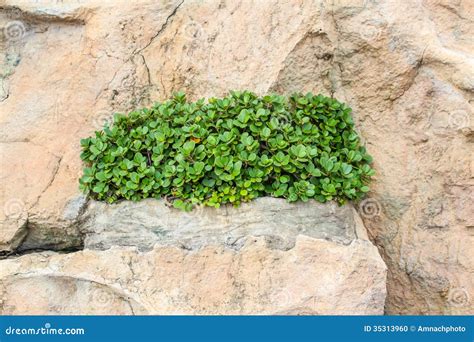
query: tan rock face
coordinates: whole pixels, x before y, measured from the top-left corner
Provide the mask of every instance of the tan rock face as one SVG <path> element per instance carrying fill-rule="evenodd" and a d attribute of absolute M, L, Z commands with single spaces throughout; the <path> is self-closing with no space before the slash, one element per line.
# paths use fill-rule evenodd
<path fill-rule="evenodd" d="M 295 247 L 287 251 L 270 249 L 262 236 L 248 239 L 240 251 L 216 246 L 211 246 L 192 252 L 175 247 L 161 247 L 145 253 L 125 248 L 102 251 L 84 251 L 65 255 L 46 253 L 37 253 L 3 261 L 0 271 L 0 314 L 6 314 L 348 314 L 382 314 L 386 290 L 385 284 L 386 268 L 375 247 L 368 240 L 355 240 L 347 246 L 328 241 L 304 237 L 297 238 Z"/>
<path fill-rule="evenodd" d="M 78 202 L 77 178 L 80 171 L 79 140 L 101 126 L 113 111 L 126 111 L 169 96 L 174 90 L 185 90 L 192 98 L 221 95 L 234 88 L 266 92 L 313 91 L 333 95 L 353 106 L 355 120 L 369 151 L 374 157 L 377 174 L 369 198 L 358 207 L 372 240 L 378 247 L 389 269 L 386 312 L 394 314 L 453 314 L 474 313 L 474 278 L 473 194 L 474 182 L 473 138 L 474 44 L 472 37 L 474 4 L 466 0 L 429 0 L 418 2 L 344 0 L 330 1 L 251 2 L 243 1 L 140 1 L 136 2 L 68 1 L 63 2 L 7 0 L 0 3 L 0 57 L 1 187 L 0 200 L 2 220 L 0 246 L 3 251 L 38 248 L 49 240 L 48 248 L 76 248 L 81 244 L 77 219 L 83 208 Z M 53 286 L 71 286 L 67 281 Z"/>
<path fill-rule="evenodd" d="M 386 267 L 376 248 L 368 239 L 360 218 L 352 206 L 325 205 L 314 202 L 291 204 L 282 199 L 261 198 L 237 208 L 198 208 L 189 214 L 167 207 L 165 201 L 150 199 L 135 203 L 126 201 L 115 205 L 91 202 L 80 219 L 85 251 L 65 254 L 49 252 L 29 254 L 0 261 L 0 313 L 11 314 L 306 314 L 383 314 L 386 293 Z"/>

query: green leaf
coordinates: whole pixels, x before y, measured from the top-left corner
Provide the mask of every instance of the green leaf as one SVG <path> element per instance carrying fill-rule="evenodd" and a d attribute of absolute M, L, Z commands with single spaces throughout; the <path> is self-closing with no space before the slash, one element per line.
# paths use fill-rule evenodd
<path fill-rule="evenodd" d="M 264 138 L 268 138 L 271 134 L 271 130 L 267 127 L 264 127 L 261 133 L 261 134 Z"/>
<path fill-rule="evenodd" d="M 212 179 L 206 178 L 208 179 L 203 179 L 202 183 L 207 187 L 208 187 L 212 188 L 215 184 L 216 183 L 214 179 Z"/>
<path fill-rule="evenodd" d="M 341 169 L 343 174 L 346 175 L 348 175 L 352 170 L 352 166 L 348 164 L 344 163 L 342 163 Z"/>
<path fill-rule="evenodd" d="M 134 172 L 133 171 L 130 175 L 130 180 L 131 178 L 132 182 L 137 183 L 139 183 L 140 179 L 140 175 L 139 177 L 138 173 Z"/>
<path fill-rule="evenodd" d="M 195 142 L 193 141 L 188 141 L 184 143 L 183 148 L 183 152 L 186 154 L 184 155 L 188 155 L 194 150 L 195 144 Z"/>
<path fill-rule="evenodd" d="M 194 164 L 194 169 L 197 174 L 200 174 L 203 170 L 205 166 L 205 163 L 200 161 L 199 161 Z"/>
<path fill-rule="evenodd" d="M 92 191 L 96 193 L 101 193 L 104 189 L 106 185 L 104 183 L 100 182 L 98 183 L 93 187 Z"/>
<path fill-rule="evenodd" d="M 96 175 L 96 177 L 99 181 L 103 182 L 106 181 L 108 177 L 106 176 L 105 172 L 101 171 L 102 172 L 98 172 Z"/>
<path fill-rule="evenodd" d="M 94 145 L 93 144 L 90 148 L 90 151 L 95 155 L 97 155 L 101 153 L 101 151 Z"/>

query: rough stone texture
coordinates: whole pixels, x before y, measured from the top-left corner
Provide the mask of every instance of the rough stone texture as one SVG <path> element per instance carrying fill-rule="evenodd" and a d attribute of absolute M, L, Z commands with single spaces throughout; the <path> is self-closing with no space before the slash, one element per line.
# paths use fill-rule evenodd
<path fill-rule="evenodd" d="M 334 204 L 323 205 L 313 202 L 290 204 L 281 199 L 262 198 L 239 207 L 200 208 L 188 214 L 168 207 L 165 202 L 151 199 L 135 203 L 126 201 L 112 206 L 92 201 L 79 220 L 84 239 L 85 251 L 62 254 L 51 252 L 39 252 L 0 261 L 0 314 L 350 314 L 383 314 L 386 294 L 386 267 L 375 246 L 369 241 L 361 219 L 352 206 L 339 207 Z M 71 216 L 76 216 L 82 202 L 80 198 L 69 205 Z"/>
<path fill-rule="evenodd" d="M 375 162 L 376 176 L 369 199 L 358 207 L 373 243 L 378 246 L 389 269 L 386 312 L 393 314 L 474 314 L 474 200 L 473 120 L 474 62 L 473 20 L 474 2 L 465 0 L 396 1 L 392 0 L 248 1 L 139 1 L 135 2 L 81 1 L 41 1 L 3 0 L 0 4 L 0 55 L 1 188 L 0 199 L 3 217 L 0 246 L 3 250 L 40 247 L 46 235 L 52 238 L 49 248 L 78 247 L 76 218 L 63 214 L 68 202 L 77 196 L 77 179 L 80 172 L 79 140 L 101 126 L 113 111 L 125 111 L 169 96 L 175 90 L 185 90 L 192 98 L 221 95 L 233 88 L 246 88 L 262 93 L 273 90 L 283 93 L 298 90 L 331 94 L 353 106 L 356 124 Z"/>
<path fill-rule="evenodd" d="M 344 244 L 348 244 L 357 237 L 355 216 L 351 205 L 339 207 L 335 203 L 326 205 L 311 201 L 305 203 L 291 204 L 282 199 L 264 197 L 238 207 L 226 206 L 220 208 L 198 207 L 192 211 L 184 213 L 167 205 L 165 201 L 149 199 L 137 203 L 126 201 L 113 205 L 109 205 L 99 202 L 91 202 L 82 220 L 81 229 L 85 237 L 83 247 L 93 249 L 106 249 L 116 246 L 133 246 L 141 250 L 151 250 L 156 244 L 177 246 L 190 250 L 200 249 L 210 244 L 224 245 L 233 248 L 239 248 L 247 236 L 263 236 L 274 248 L 287 250 L 294 247 L 296 236 L 301 235 L 329 240 Z"/>
<path fill-rule="evenodd" d="M 331 241 L 299 236 L 294 247 L 286 251 L 272 249 L 262 237 L 249 238 L 239 251 L 219 246 L 208 246 L 193 252 L 175 247 L 158 247 L 143 254 L 134 249 L 125 248 L 96 251 L 87 250 L 64 255 L 47 252 L 31 254 L 12 259 L 2 260 L 0 271 L 0 314 L 306 314 L 382 314 L 386 291 L 385 281 L 386 268 L 376 248 L 367 240 L 356 239 L 348 247 Z"/>

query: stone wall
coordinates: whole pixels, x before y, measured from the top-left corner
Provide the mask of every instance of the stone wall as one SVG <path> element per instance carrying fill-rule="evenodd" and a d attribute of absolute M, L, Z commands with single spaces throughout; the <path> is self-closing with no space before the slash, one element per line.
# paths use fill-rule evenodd
<path fill-rule="evenodd" d="M 282 199 L 262 198 L 237 208 L 225 207 L 217 209 L 203 208 L 187 213 L 167 207 L 165 201 L 147 200 L 138 203 L 124 202 L 112 206 L 92 202 L 78 221 L 84 243 L 84 250 L 66 254 L 51 252 L 37 252 L 0 261 L 0 314 L 273 314 L 295 314 L 299 315 L 320 314 L 383 314 L 386 294 L 386 267 L 376 248 L 369 240 L 359 216 L 351 206 L 322 205 L 314 202 L 291 204 Z"/>
<path fill-rule="evenodd" d="M 356 124 L 370 153 L 374 156 L 377 173 L 369 197 L 357 207 L 372 241 L 378 248 L 388 268 L 386 314 L 474 314 L 474 236 L 473 191 L 474 183 L 473 138 L 474 42 L 472 38 L 474 3 L 466 0 L 396 1 L 392 0 L 248 1 L 123 1 L 74 0 L 52 1 L 1 0 L 0 5 L 0 99 L 1 211 L 0 248 L 7 254 L 39 249 L 69 251 L 83 248 L 82 229 L 77 220 L 89 206 L 78 195 L 77 180 L 81 170 L 79 139 L 101 127 L 114 111 L 127 111 L 170 96 L 173 91 L 184 90 L 193 98 L 224 95 L 229 89 L 248 89 L 261 93 L 270 92 L 312 91 L 334 96 L 353 107 Z M 143 252 L 119 250 L 116 254 L 106 251 L 82 252 L 64 256 L 33 254 L 2 261 L 1 271 L 8 277 L 11 268 L 38 270 L 58 262 L 60 270 L 68 259 L 73 265 L 83 256 L 99 263 L 109 261 L 111 268 L 122 253 L 131 258 Z M 52 282 L 47 275 L 38 281 L 45 286 L 88 288 L 97 286 L 68 279 Z M 297 244 L 281 258 L 297 257 Z M 158 253 L 153 250 L 139 259 L 143 262 Z M 123 304 L 125 314 L 132 306 Z M 72 270 L 65 275 L 74 278 Z M 23 280 L 26 289 L 30 280 Z"/>

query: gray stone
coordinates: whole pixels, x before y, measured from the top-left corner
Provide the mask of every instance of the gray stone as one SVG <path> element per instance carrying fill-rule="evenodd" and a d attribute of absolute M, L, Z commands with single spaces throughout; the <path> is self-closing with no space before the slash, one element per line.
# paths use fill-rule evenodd
<path fill-rule="evenodd" d="M 66 220 L 70 220 L 72 221 L 77 220 L 84 210 L 86 206 L 87 202 L 87 197 L 84 195 L 79 195 L 75 197 L 74 197 L 68 201 L 64 209 L 63 214 L 63 219 Z"/>
<path fill-rule="evenodd" d="M 290 203 L 283 199 L 265 197 L 243 204 L 239 207 L 227 206 L 218 209 L 206 207 L 197 207 L 189 213 L 169 207 L 164 200 L 149 199 L 139 202 L 126 201 L 111 205 L 92 201 L 87 208 L 81 228 L 85 236 L 85 248 L 102 250 L 117 246 L 133 246 L 143 250 L 151 250 L 155 245 L 166 246 L 177 246 L 194 250 L 210 244 L 238 248 L 243 245 L 246 236 L 262 236 L 272 248 L 288 250 L 294 246 L 296 236 L 303 235 L 348 244 L 356 238 L 354 215 L 357 215 L 350 204 L 340 207 L 333 203 L 321 204 L 315 201 Z"/>

